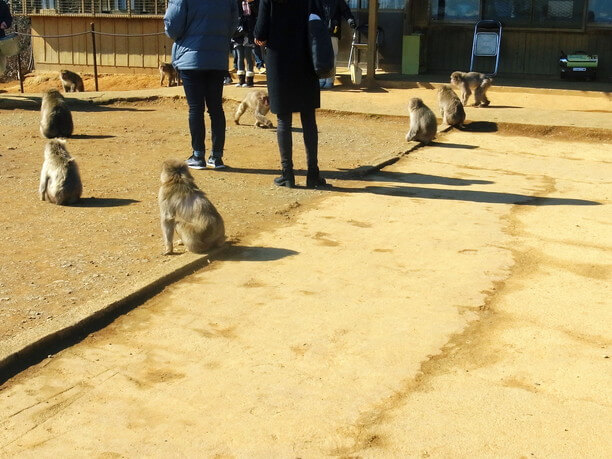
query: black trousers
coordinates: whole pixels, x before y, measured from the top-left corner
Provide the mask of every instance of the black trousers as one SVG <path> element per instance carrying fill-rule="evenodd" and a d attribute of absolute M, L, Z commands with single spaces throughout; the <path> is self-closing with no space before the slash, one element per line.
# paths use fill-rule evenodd
<path fill-rule="evenodd" d="M 226 120 L 222 105 L 223 81 L 228 71 L 222 70 L 180 70 L 183 85 L 189 109 L 189 126 L 193 151 L 205 152 L 205 132 L 204 109 L 207 108 L 211 122 L 212 156 L 222 158 L 225 141 Z"/>
<path fill-rule="evenodd" d="M 318 131 L 316 121 L 315 109 L 311 109 L 300 112 L 304 141 L 307 158 L 308 175 L 318 174 Z M 293 173 L 292 149 L 293 145 L 292 140 L 292 113 L 277 114 L 277 139 L 279 147 L 281 160 L 281 166 L 283 173 Z"/>

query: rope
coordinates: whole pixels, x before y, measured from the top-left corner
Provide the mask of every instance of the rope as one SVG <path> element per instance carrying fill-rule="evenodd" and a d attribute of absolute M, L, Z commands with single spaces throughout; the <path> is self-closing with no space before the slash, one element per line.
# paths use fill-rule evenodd
<path fill-rule="evenodd" d="M 77 36 L 89 34 L 91 32 L 81 32 L 72 34 L 54 35 L 35 35 L 26 33 L 18 32 L 14 32 L 18 35 L 29 37 L 48 38 L 64 38 Z"/>
<path fill-rule="evenodd" d="M 60 38 L 65 38 L 77 36 L 86 35 L 92 33 L 92 31 L 85 31 L 87 32 L 82 32 L 70 34 L 54 35 L 35 35 L 26 33 L 18 32 L 14 32 L 18 35 L 33 38 L 53 38 L 51 39 Z M 97 35 L 111 36 L 122 37 L 141 37 L 150 36 L 165 35 L 165 32 L 150 33 L 144 34 L 117 34 L 104 32 L 94 31 L 93 33 Z"/>

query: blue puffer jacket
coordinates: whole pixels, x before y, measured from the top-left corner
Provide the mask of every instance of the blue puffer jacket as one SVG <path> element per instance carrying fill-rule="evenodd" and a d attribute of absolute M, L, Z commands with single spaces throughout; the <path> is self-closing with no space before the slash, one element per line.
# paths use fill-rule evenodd
<path fill-rule="evenodd" d="M 165 32 L 174 42 L 172 50 L 172 62 L 175 68 L 185 70 L 228 70 L 229 41 L 238 23 L 239 15 L 236 0 L 170 0 L 164 18 Z"/>

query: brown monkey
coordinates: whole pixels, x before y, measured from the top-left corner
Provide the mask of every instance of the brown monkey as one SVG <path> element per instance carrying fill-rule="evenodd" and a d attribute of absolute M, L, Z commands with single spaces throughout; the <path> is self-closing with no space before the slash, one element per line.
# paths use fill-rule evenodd
<path fill-rule="evenodd" d="M 256 120 L 254 126 L 264 128 L 269 128 L 273 127 L 273 123 L 264 116 L 270 111 L 270 105 L 267 92 L 260 90 L 252 90 L 254 91 L 249 91 L 244 99 L 237 108 L 234 118 L 235 122 L 238 126 L 240 118 L 245 111 L 249 108 L 253 109 Z"/>
<path fill-rule="evenodd" d="M 466 116 L 464 108 L 459 98 L 449 85 L 444 85 L 438 89 L 438 100 L 442 121 L 451 126 L 463 124 Z"/>
<path fill-rule="evenodd" d="M 65 141 L 60 139 L 52 139 L 46 144 L 44 152 L 44 160 L 41 172 L 39 190 L 41 200 L 60 205 L 66 205 L 75 203 L 80 199 L 82 192 L 82 184 L 77 164 L 73 157 L 68 152 L 65 145 Z"/>
<path fill-rule="evenodd" d="M 40 130 L 41 135 L 48 138 L 61 137 L 71 137 L 73 130 L 73 122 L 70 110 L 67 106 L 64 97 L 56 89 L 52 89 L 45 92 L 42 97 Z"/>
<path fill-rule="evenodd" d="M 84 85 L 81 76 L 74 72 L 67 70 L 60 70 L 60 78 L 63 88 L 65 92 L 84 92 Z"/>
<path fill-rule="evenodd" d="M 437 132 L 437 121 L 434 114 L 423 102 L 420 98 L 411 98 L 408 106 L 410 118 L 410 129 L 406 136 L 406 141 L 418 141 L 427 144 L 434 138 Z"/>
<path fill-rule="evenodd" d="M 465 107 L 473 89 L 474 91 L 474 106 L 487 106 L 491 103 L 486 96 L 486 92 L 493 83 L 493 79 L 481 73 L 475 72 L 462 72 L 456 71 L 451 74 L 450 80 L 451 84 L 460 88 L 461 90 L 461 101 Z"/>
<path fill-rule="evenodd" d="M 215 207 L 197 186 L 185 163 L 178 160 L 168 160 L 163 163 L 161 175 L 161 185 L 158 196 L 162 232 L 165 245 L 165 255 L 173 254 L 173 236 L 175 230 L 188 250 L 197 253 L 205 252 L 210 249 L 222 245 L 225 239 L 224 221 Z"/>
<path fill-rule="evenodd" d="M 167 78 L 168 83 L 168 87 L 175 85 L 178 86 L 180 83 L 180 78 L 177 70 L 171 64 L 162 62 L 159 66 L 160 76 L 160 86 L 163 86 L 164 79 Z"/>

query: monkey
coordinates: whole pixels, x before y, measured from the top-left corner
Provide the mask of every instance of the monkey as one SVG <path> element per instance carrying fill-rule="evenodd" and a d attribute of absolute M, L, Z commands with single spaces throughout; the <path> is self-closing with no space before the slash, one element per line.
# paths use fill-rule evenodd
<path fill-rule="evenodd" d="M 181 82 L 179 74 L 177 70 L 171 64 L 162 62 L 159 66 L 160 76 L 160 86 L 163 86 L 164 79 L 167 78 L 168 82 L 168 87 L 175 85 L 178 86 Z"/>
<path fill-rule="evenodd" d="M 493 79 L 481 73 L 475 72 L 462 72 L 456 71 L 451 74 L 450 79 L 451 84 L 460 88 L 461 90 L 461 101 L 465 107 L 473 89 L 474 91 L 474 98 L 475 100 L 473 106 L 487 106 L 491 103 L 486 96 L 486 92 L 493 83 Z"/>
<path fill-rule="evenodd" d="M 64 97 L 56 89 L 52 89 L 45 92 L 42 97 L 40 129 L 41 135 L 47 138 L 64 137 L 71 137 L 73 130 L 73 122 L 71 113 L 66 104 Z"/>
<path fill-rule="evenodd" d="M 245 111 L 249 108 L 254 109 L 255 119 L 255 127 L 268 128 L 273 127 L 273 123 L 264 116 L 269 112 L 270 108 L 269 98 L 266 91 L 258 90 L 252 90 L 254 91 L 249 91 L 244 99 L 238 107 L 235 113 L 234 120 L 238 126 L 240 118 Z"/>
<path fill-rule="evenodd" d="M 451 126 L 460 125 L 464 123 L 466 116 L 464 108 L 459 98 L 449 85 L 444 85 L 437 90 L 440 111 L 442 119 L 442 121 Z"/>
<path fill-rule="evenodd" d="M 427 144 L 434 138 L 437 132 L 437 121 L 435 115 L 423 102 L 420 98 L 411 98 L 408 106 L 410 118 L 410 129 L 406 136 L 406 141 L 418 141 Z"/>
<path fill-rule="evenodd" d="M 161 175 L 161 185 L 158 196 L 161 226 L 165 247 L 164 255 L 173 254 L 173 238 L 175 230 L 188 250 L 195 253 L 202 253 L 212 248 L 221 246 L 225 240 L 225 228 L 223 219 L 213 204 L 209 201 L 204 192 L 199 189 L 185 163 L 178 160 L 168 160 L 163 163 Z"/>
<path fill-rule="evenodd" d="M 53 139 L 47 142 L 44 152 L 44 161 L 42 167 L 40 178 L 39 192 L 41 200 L 60 205 L 67 205 L 75 203 L 80 199 L 82 192 L 82 184 L 77 163 L 67 150 L 65 141 L 61 139 Z"/>
<path fill-rule="evenodd" d="M 81 76 L 74 72 L 67 70 L 60 70 L 60 78 L 63 88 L 65 92 L 84 92 L 84 85 Z"/>

